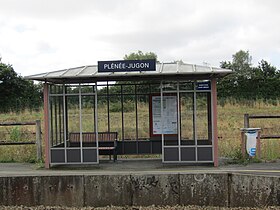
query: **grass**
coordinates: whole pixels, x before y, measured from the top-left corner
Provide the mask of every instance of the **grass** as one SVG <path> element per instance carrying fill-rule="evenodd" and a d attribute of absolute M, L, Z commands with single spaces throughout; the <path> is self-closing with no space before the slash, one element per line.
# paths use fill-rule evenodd
<path fill-rule="evenodd" d="M 262 102 L 256 102 L 258 103 L 248 105 L 244 104 L 232 104 L 226 103 L 223 107 L 219 106 L 218 109 L 218 115 L 219 149 L 219 156 L 230 157 L 236 157 L 236 153 L 241 150 L 240 141 L 240 130 L 244 125 L 244 113 L 253 114 L 258 114 L 279 115 L 279 103 L 276 105 L 267 104 Z M 280 158 L 280 139 L 274 140 L 261 140 L 261 155 L 262 159 L 269 160 Z M 258 127 L 262 128 L 262 134 L 280 134 L 280 130 L 279 119 L 266 119 L 258 120 L 254 119 L 250 121 L 250 127 Z"/>
<path fill-rule="evenodd" d="M 258 103 L 242 104 L 237 103 L 233 104 L 227 103 L 222 106 L 218 106 L 218 119 L 219 153 L 219 157 L 230 157 L 238 163 L 247 163 L 240 155 L 241 148 L 240 143 L 240 130 L 243 126 L 244 121 L 243 117 L 245 113 L 254 114 L 262 114 L 279 115 L 279 103 L 276 105 L 267 104 L 262 102 L 256 102 Z M 20 146 L 0 146 L 0 162 L 36 162 L 36 145 L 22 145 Z M 17 141 L 30 141 L 35 139 L 35 126 L 16 126 L 0 127 L 0 140 Z M 26 111 L 22 113 L 12 113 L 0 114 L 0 122 L 17 122 L 34 121 L 40 118 L 42 126 L 42 132 L 44 132 L 43 127 L 43 109 L 39 112 L 32 112 Z M 272 161 L 280 158 L 280 138 L 273 140 L 261 140 L 261 156 L 263 160 Z M 148 104 L 143 103 L 139 103 L 137 108 L 139 119 L 138 125 L 139 127 L 139 137 L 145 138 L 149 138 L 149 121 Z M 250 120 L 250 126 L 262 128 L 262 134 L 280 134 L 280 130 L 279 119 L 265 119 L 261 120 Z M 130 110 L 124 113 L 125 135 L 125 139 L 134 139 L 136 122 L 135 115 L 135 107 L 131 107 Z M 192 126 L 192 114 L 187 114 L 191 106 L 187 106 L 182 114 L 185 119 L 182 123 L 182 127 L 185 128 L 183 135 L 187 138 L 192 136 L 192 131 L 187 128 Z M 117 131 L 121 136 L 121 113 L 117 112 L 110 112 L 110 116 L 111 130 Z M 84 119 L 82 123 L 86 131 L 92 131 L 93 113 L 93 109 L 85 109 L 83 112 Z M 99 108 L 99 119 L 98 126 L 100 131 L 107 131 L 107 111 L 105 106 Z M 202 137 L 206 135 L 207 131 L 206 126 L 207 118 L 205 111 L 200 111 L 197 119 L 205 119 L 198 124 L 198 135 Z M 71 110 L 69 114 L 72 123 L 69 127 L 74 130 L 80 127 L 79 126 L 76 110 Z"/>

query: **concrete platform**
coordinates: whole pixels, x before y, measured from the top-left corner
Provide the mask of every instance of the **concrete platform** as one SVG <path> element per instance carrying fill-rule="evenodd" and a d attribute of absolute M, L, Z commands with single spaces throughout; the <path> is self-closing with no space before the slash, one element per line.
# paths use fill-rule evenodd
<path fill-rule="evenodd" d="M 255 207 L 280 206 L 280 160 L 273 163 L 256 163 L 245 165 L 230 165 L 222 164 L 217 168 L 207 165 L 200 166 L 186 165 L 170 165 L 162 164 L 161 160 L 157 159 L 140 160 L 138 159 L 129 160 L 123 159 L 114 163 L 107 160 L 102 160 L 98 166 L 71 167 L 67 166 L 55 167 L 51 169 L 38 168 L 36 164 L 6 163 L 0 163 L 0 205 L 8 206 L 13 205 L 38 206 L 39 205 L 50 206 L 63 206 L 80 207 L 91 206 L 95 207 L 108 206 L 131 206 L 170 205 L 168 206 L 181 205 L 217 206 L 228 207 Z"/>
<path fill-rule="evenodd" d="M 264 163 L 251 163 L 247 165 L 230 164 L 226 164 L 224 160 L 220 160 L 220 167 L 214 167 L 210 164 L 200 165 L 192 165 L 170 164 L 163 164 L 160 159 L 122 159 L 115 162 L 107 160 L 101 160 L 99 165 L 75 166 L 56 166 L 49 169 L 41 168 L 39 165 L 26 163 L 0 163 L 0 176 L 39 176 L 62 175 L 94 175 L 133 174 L 160 174 L 193 173 L 235 173 L 252 174 L 280 176 L 280 160 Z"/>

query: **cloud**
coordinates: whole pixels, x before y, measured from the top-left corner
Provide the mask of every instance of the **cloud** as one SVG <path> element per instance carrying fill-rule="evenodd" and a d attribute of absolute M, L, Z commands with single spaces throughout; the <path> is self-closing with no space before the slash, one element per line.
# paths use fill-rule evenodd
<path fill-rule="evenodd" d="M 20 72 L 24 75 L 83 65 L 96 64 L 98 60 L 122 59 L 125 54 L 139 50 L 156 53 L 161 61 L 183 60 L 187 62 L 200 64 L 206 62 L 216 66 L 222 61 L 231 60 L 231 56 L 240 49 L 249 50 L 255 63 L 263 58 L 268 60 L 279 68 L 280 64 L 279 58 L 280 50 L 280 15 L 277 10 L 280 6 L 280 1 L 272 0 L 267 1 L 255 0 L 244 1 L 240 0 L 218 0 L 208 1 L 198 0 L 194 1 L 190 0 L 183 1 L 179 0 L 124 0 L 120 1 L 112 0 L 79 0 L 0 0 L 1 4 L 0 11 L 0 50 L 3 60 L 13 64 L 16 71 Z"/>

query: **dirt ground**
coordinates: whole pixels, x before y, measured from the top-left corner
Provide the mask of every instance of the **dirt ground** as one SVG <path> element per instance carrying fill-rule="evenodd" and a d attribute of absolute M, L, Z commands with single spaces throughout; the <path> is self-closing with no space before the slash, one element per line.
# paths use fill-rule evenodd
<path fill-rule="evenodd" d="M 164 206 L 160 207 L 156 206 L 140 207 L 118 207 L 112 206 L 95 208 L 93 207 L 84 207 L 78 208 L 72 207 L 52 206 L 38 206 L 34 207 L 16 206 L 0 206 L 0 210 L 168 210 L 219 210 L 280 210 L 280 206 L 268 207 L 253 208 L 247 207 L 239 207 L 233 208 L 219 207 L 199 206 Z"/>

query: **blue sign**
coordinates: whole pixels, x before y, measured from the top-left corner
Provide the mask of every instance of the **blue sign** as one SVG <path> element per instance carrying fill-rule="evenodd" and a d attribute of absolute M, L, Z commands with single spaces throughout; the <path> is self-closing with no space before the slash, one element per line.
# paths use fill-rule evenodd
<path fill-rule="evenodd" d="M 196 85 L 196 90 L 211 90 L 211 85 L 210 81 L 205 81 L 203 82 L 197 82 Z"/>
<path fill-rule="evenodd" d="M 98 61 L 98 72 L 121 72 L 140 71 L 156 71 L 156 60 L 154 59 L 151 59 L 147 60 L 128 60 L 108 61 Z"/>
<path fill-rule="evenodd" d="M 256 148 L 250 148 L 249 156 L 250 155 L 251 156 L 255 156 L 256 154 Z"/>

